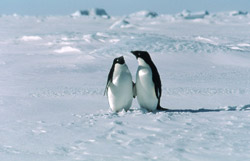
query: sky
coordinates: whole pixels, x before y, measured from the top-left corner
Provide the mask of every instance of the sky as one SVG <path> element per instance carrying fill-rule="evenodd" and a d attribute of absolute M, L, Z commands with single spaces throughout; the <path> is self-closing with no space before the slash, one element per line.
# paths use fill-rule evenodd
<path fill-rule="evenodd" d="M 172 14 L 180 12 L 184 9 L 188 9 L 192 11 L 200 11 L 207 10 L 211 12 L 230 11 L 235 10 L 250 11 L 250 0 L 0 0 L 0 14 L 14 14 L 14 13 L 22 15 L 68 15 L 78 10 L 82 9 L 99 8 L 103 8 L 111 15 L 124 15 L 132 13 L 137 11 L 144 10 L 149 10 L 157 12 L 161 14 Z"/>

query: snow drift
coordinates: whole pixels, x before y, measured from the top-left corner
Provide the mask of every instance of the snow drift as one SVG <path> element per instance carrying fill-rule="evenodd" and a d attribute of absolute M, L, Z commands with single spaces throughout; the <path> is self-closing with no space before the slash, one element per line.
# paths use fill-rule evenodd
<path fill-rule="evenodd" d="M 131 25 L 130 22 L 124 19 L 121 20 L 119 20 L 113 23 L 110 27 L 110 29 L 121 28 L 129 28 L 133 27 L 132 23 Z"/>
<path fill-rule="evenodd" d="M 22 36 L 24 37 L 20 38 L 20 40 L 25 41 L 35 41 L 42 40 L 42 38 L 38 36 Z"/>

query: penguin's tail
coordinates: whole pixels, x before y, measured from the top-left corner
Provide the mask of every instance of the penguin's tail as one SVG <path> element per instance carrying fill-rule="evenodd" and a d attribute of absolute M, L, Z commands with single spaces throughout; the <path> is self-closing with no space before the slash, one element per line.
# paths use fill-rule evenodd
<path fill-rule="evenodd" d="M 169 109 L 161 107 L 162 106 L 157 106 L 157 110 L 160 111 L 168 111 Z"/>
<path fill-rule="evenodd" d="M 159 111 L 168 111 L 168 109 L 166 108 L 161 107 L 160 102 L 160 98 L 158 102 L 157 109 Z"/>

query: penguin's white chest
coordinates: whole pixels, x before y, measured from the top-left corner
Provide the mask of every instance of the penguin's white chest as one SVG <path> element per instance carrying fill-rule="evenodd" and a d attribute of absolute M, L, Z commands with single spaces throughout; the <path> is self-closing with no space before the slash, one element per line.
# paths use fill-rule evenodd
<path fill-rule="evenodd" d="M 152 72 L 149 66 L 139 66 L 137 71 L 136 78 L 136 87 L 137 99 L 139 104 L 142 108 L 146 108 L 148 110 L 152 111 L 156 110 L 158 104 L 158 100 L 155 93 L 155 86 L 152 79 Z"/>
<path fill-rule="evenodd" d="M 132 78 L 131 74 L 128 69 L 129 68 L 119 68 L 118 66 L 118 68 L 114 70 L 113 80 L 110 84 L 108 88 L 108 98 L 111 109 L 115 112 L 121 111 L 123 109 L 127 110 L 131 107 L 133 96 L 133 91 Z"/>

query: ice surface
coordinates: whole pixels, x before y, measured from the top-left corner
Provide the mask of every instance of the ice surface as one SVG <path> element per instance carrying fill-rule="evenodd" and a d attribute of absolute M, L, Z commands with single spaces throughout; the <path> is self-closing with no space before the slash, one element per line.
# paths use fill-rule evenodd
<path fill-rule="evenodd" d="M 0 131 L 0 160 L 29 161 L 35 161 L 103 160 L 174 160 L 178 161 L 222 160 L 233 161 L 237 160 L 246 161 L 250 159 L 250 104 L 250 32 L 249 27 L 250 19 L 249 15 L 239 16 L 233 16 L 228 12 L 209 14 L 202 19 L 187 20 L 174 15 L 161 15 L 156 18 L 116 17 L 109 19 L 95 19 L 84 16 L 77 18 L 61 16 L 38 17 L 14 15 L 1 15 L 0 20 Z M 160 74 L 163 87 L 161 106 L 171 109 L 167 112 L 161 112 L 151 113 L 139 108 L 138 103 L 134 100 L 131 110 L 127 112 L 113 113 L 109 110 L 108 100 L 103 94 L 108 73 L 114 57 L 124 55 L 127 64 L 134 78 L 138 63 L 130 52 L 132 50 L 148 50 Z M 121 27 L 130 24 L 134 27 Z"/>

